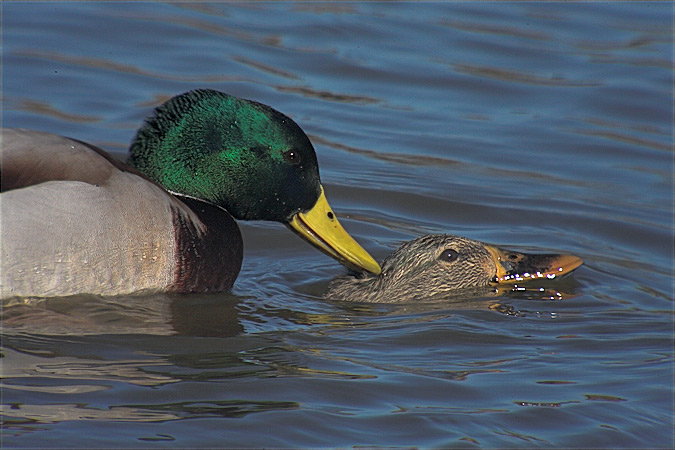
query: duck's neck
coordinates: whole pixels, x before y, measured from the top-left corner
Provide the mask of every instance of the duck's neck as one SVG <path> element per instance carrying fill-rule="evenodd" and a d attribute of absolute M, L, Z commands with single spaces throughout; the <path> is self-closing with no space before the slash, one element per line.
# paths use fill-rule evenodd
<path fill-rule="evenodd" d="M 371 274 L 364 274 L 351 275 L 335 279 L 330 283 L 328 292 L 326 298 L 332 300 L 366 302 L 377 303 L 389 301 L 385 298 L 386 292 L 381 287 L 379 281 L 379 277 Z"/>
<path fill-rule="evenodd" d="M 173 290 L 177 292 L 198 292 L 221 291 L 231 288 L 240 270 L 243 254 L 243 244 L 240 231 L 235 221 L 227 211 L 199 200 L 183 196 L 177 196 L 199 219 L 201 227 L 195 226 L 195 222 L 177 210 L 173 211 L 173 219 L 176 232 L 176 254 L 181 256 L 176 261 Z"/>

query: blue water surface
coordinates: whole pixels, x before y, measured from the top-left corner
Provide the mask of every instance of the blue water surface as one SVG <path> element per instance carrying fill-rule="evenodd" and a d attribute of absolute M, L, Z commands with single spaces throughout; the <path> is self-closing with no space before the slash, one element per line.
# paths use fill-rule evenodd
<path fill-rule="evenodd" d="M 2 448 L 405 447 L 460 447 L 673 448 L 673 195 L 673 4 L 669 2 L 399 2 L 262 2 L 234 3 L 76 2 L 2 2 L 2 125 L 49 131 L 87 141 L 122 157 L 142 120 L 169 97 L 196 88 L 212 88 L 268 104 L 292 117 L 308 134 L 316 148 L 327 197 L 349 232 L 380 261 L 402 242 L 427 233 L 454 233 L 521 251 L 574 253 L 586 263 L 569 277 L 527 289 L 438 302 L 383 305 L 329 302 L 322 297 L 330 280 L 346 270 L 275 223 L 241 223 L 245 244 L 245 264 L 232 292 L 210 295 L 16 300 L 2 304 Z"/>

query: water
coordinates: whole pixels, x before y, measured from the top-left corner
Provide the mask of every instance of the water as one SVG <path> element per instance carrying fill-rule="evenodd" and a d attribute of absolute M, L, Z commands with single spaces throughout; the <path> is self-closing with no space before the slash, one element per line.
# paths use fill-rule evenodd
<path fill-rule="evenodd" d="M 586 261 L 571 277 L 546 285 L 548 291 L 507 292 L 426 304 L 381 305 L 341 304 L 321 299 L 330 280 L 345 271 L 276 223 L 241 223 L 246 249 L 243 270 L 232 292 L 214 295 L 52 299 L 3 304 L 2 446 L 7 447 L 542 447 L 673 447 L 673 6 L 669 3 L 272 3 L 213 3 L 201 4 L 28 2 L 2 4 L 2 125 L 39 129 L 75 137 L 122 155 L 142 119 L 161 101 L 192 88 L 209 87 L 266 103 L 293 117 L 308 132 L 316 147 L 327 196 L 346 228 L 379 260 L 402 242 L 425 233 L 449 232 L 523 251 L 570 252 Z"/>

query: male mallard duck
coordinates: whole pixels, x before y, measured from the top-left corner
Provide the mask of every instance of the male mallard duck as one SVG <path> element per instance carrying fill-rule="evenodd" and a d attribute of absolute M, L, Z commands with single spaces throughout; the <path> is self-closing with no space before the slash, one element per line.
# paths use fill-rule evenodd
<path fill-rule="evenodd" d="M 47 133 L 27 130 L 2 130 L 1 257 L 1 297 L 60 296 L 79 294 L 117 295 L 144 292 L 200 292 L 224 290 L 232 287 L 242 263 L 242 238 L 234 219 L 279 221 L 283 223 L 319 249 L 349 267 L 379 273 L 379 264 L 342 228 L 326 200 L 320 180 L 316 154 L 307 136 L 293 120 L 268 106 L 211 90 L 196 90 L 175 97 L 158 107 L 137 133 L 126 165 L 113 159 L 103 151 L 84 142 Z"/>
<path fill-rule="evenodd" d="M 549 279 L 564 275 L 580 266 L 584 262 L 576 256 L 560 254 L 522 254 L 506 250 L 474 240 L 446 234 L 421 236 L 402 245 L 382 262 L 382 272 L 378 275 L 363 274 L 341 277 L 331 281 L 326 297 L 330 299 L 366 302 L 390 303 L 442 297 L 457 289 L 502 284 L 513 284 L 535 279 Z"/>

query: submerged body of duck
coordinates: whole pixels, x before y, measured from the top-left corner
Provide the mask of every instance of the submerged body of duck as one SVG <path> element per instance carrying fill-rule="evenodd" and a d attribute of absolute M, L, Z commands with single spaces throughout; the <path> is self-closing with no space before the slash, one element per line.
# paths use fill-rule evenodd
<path fill-rule="evenodd" d="M 267 106 L 211 90 L 196 90 L 175 97 L 159 107 L 138 132 L 130 148 L 128 165 L 114 160 L 102 150 L 81 141 L 38 131 L 6 129 L 2 133 L 0 216 L 1 236 L 0 297 L 61 296 L 80 294 L 116 295 L 146 292 L 202 292 L 227 290 L 235 281 L 242 262 L 242 236 L 234 219 L 280 221 L 325 253 L 349 267 L 379 273 L 379 264 L 342 228 L 326 200 L 320 181 L 315 151 L 305 133 L 290 118 Z"/>
<path fill-rule="evenodd" d="M 362 274 L 340 277 L 331 282 L 326 297 L 334 300 L 387 303 L 416 301 L 431 298 L 439 298 L 462 289 L 493 285 L 518 283 L 539 279 L 551 279 L 569 273 L 584 262 L 576 256 L 564 254 L 524 254 L 501 249 L 492 245 L 454 235 L 438 234 L 419 237 L 403 244 L 381 263 L 382 272 L 378 275 Z"/>

